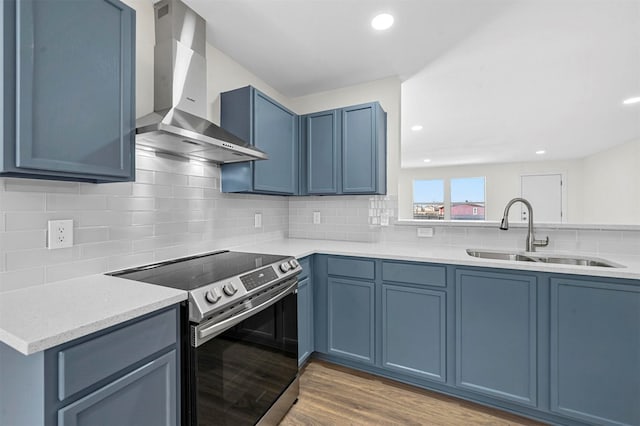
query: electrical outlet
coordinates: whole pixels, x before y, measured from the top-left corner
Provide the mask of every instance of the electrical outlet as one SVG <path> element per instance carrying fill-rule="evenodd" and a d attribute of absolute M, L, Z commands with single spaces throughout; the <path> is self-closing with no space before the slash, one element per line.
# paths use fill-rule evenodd
<path fill-rule="evenodd" d="M 73 246 L 73 220 L 52 220 L 48 222 L 48 243 L 47 245 L 49 249 L 55 249 L 71 247 Z"/>
<path fill-rule="evenodd" d="M 313 214 L 313 224 L 320 224 L 321 222 L 321 216 L 320 211 L 314 211 Z"/>
<path fill-rule="evenodd" d="M 261 228 L 262 226 L 262 215 L 260 212 L 256 212 L 254 218 L 254 227 L 257 228 Z"/>

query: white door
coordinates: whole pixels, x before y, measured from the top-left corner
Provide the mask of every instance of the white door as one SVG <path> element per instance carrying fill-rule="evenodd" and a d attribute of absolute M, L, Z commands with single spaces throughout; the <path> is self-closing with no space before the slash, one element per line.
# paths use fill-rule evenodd
<path fill-rule="evenodd" d="M 533 205 L 534 222 L 563 223 L 563 179 L 561 174 L 542 174 L 540 175 L 525 175 L 521 176 L 521 196 L 529 201 Z M 521 219 L 524 223 L 528 220 L 526 207 L 523 204 L 521 212 Z"/>

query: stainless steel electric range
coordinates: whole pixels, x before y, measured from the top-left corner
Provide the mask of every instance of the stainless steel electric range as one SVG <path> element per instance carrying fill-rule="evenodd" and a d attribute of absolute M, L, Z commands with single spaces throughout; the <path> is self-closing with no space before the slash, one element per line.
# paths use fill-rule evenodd
<path fill-rule="evenodd" d="M 191 426 L 277 424 L 298 397 L 297 334 L 297 274 L 302 270 L 294 257 L 225 251 L 219 251 L 116 272 L 111 274 L 123 278 L 186 290 L 189 296 L 182 309 L 184 339 L 182 362 L 182 399 L 183 423 Z"/>

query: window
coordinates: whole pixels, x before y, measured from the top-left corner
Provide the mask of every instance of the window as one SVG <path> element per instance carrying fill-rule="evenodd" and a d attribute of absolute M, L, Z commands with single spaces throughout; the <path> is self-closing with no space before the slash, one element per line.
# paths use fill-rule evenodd
<path fill-rule="evenodd" d="M 451 220 L 485 220 L 485 177 L 474 177 L 472 178 L 461 178 L 451 179 Z"/>
<path fill-rule="evenodd" d="M 423 219 L 440 220 L 444 219 L 444 180 L 439 179 L 433 180 L 415 180 L 413 183 L 413 219 Z"/>

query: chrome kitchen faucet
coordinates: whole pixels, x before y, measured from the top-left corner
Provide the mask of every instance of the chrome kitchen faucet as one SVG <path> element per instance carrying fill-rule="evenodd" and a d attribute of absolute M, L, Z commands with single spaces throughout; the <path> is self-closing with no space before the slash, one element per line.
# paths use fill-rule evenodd
<path fill-rule="evenodd" d="M 533 227 L 533 208 L 529 201 L 523 198 L 513 198 L 506 205 L 500 227 L 501 230 L 508 230 L 509 228 L 508 214 L 511 207 L 514 203 L 519 202 L 523 203 L 526 207 L 528 211 L 528 231 L 526 239 L 526 251 L 530 252 L 534 252 L 536 247 L 543 247 L 548 245 L 549 241 L 548 235 L 545 240 L 536 240 L 535 237 Z"/>

